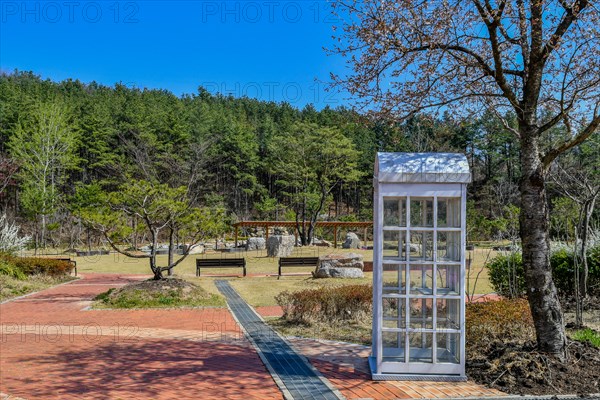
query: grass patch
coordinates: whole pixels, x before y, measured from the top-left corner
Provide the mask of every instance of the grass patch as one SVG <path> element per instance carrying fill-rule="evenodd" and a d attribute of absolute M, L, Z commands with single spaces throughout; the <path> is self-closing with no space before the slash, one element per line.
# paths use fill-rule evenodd
<path fill-rule="evenodd" d="M 23 279 L 19 279 L 13 276 L 0 274 L 0 301 L 4 301 L 16 297 L 46 289 L 50 287 L 76 279 L 75 277 L 69 276 L 50 276 L 42 274 L 39 274 L 27 276 Z"/>
<path fill-rule="evenodd" d="M 597 332 L 589 328 L 585 328 L 587 329 L 583 329 L 575 331 L 571 334 L 572 339 L 581 342 L 585 342 L 589 343 L 598 348 L 600 348 L 600 333 Z"/>
<path fill-rule="evenodd" d="M 168 278 L 158 281 L 150 280 L 133 283 L 117 289 L 112 289 L 97 296 L 94 303 L 94 308 L 120 308 L 124 309 L 143 308 L 171 308 L 194 307 L 221 307 L 225 305 L 224 297 L 211 293 L 200 286 L 185 280 L 177 278 Z"/>

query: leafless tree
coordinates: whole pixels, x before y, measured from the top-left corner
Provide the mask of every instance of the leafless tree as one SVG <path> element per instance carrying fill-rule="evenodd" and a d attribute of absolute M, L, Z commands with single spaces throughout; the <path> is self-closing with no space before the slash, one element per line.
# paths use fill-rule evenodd
<path fill-rule="evenodd" d="M 549 222 L 545 182 L 549 166 L 557 156 L 582 142 L 597 131 L 600 123 L 600 14 L 598 2 L 589 0 L 458 0 L 423 1 L 402 0 L 335 0 L 335 13 L 344 20 L 343 30 L 338 34 L 339 43 L 331 51 L 347 58 L 351 71 L 345 76 L 333 76 L 334 82 L 357 99 L 358 106 L 400 118 L 427 111 L 453 111 L 462 114 L 483 109 L 493 112 L 520 143 L 522 180 L 520 186 L 521 207 L 520 224 L 529 303 L 532 311 L 540 350 L 560 356 L 564 356 L 566 340 L 562 312 L 549 266 Z M 543 133 L 560 124 L 567 133 L 548 146 L 542 146 Z M 503 117 L 512 113 L 516 115 L 517 125 L 513 125 Z"/>

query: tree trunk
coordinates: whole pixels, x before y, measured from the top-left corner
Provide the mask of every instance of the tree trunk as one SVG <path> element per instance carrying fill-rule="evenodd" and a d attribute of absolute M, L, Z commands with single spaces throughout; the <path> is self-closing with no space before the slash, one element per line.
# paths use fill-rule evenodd
<path fill-rule="evenodd" d="M 150 260 L 150 267 L 154 275 L 154 280 L 160 280 L 163 278 L 161 268 L 157 266 L 156 262 L 156 258 L 157 240 L 158 240 L 156 232 L 152 231 L 151 238 L 152 236 L 152 244 L 150 257 L 149 262 Z"/>
<path fill-rule="evenodd" d="M 528 290 L 527 295 L 534 322 L 539 350 L 564 358 L 566 340 L 561 307 L 552 277 L 549 256 L 549 233 L 547 200 L 545 186 L 545 173 L 540 159 L 537 138 L 537 134 L 530 131 L 522 131 L 521 147 L 522 180 L 520 184 L 521 200 L 520 225 L 523 253 L 523 262 Z"/>
<path fill-rule="evenodd" d="M 173 264 L 174 254 L 174 229 L 170 228 L 169 233 L 169 239 L 168 260 L 168 265 L 169 267 Z M 172 269 L 173 268 L 169 268 L 168 270 L 168 275 L 170 276 L 173 274 Z"/>
<path fill-rule="evenodd" d="M 580 278 L 579 285 L 580 294 L 583 299 L 587 298 L 588 293 L 587 292 L 589 269 L 587 259 L 587 246 L 588 236 L 590 221 L 595 205 L 596 197 L 594 196 L 585 203 L 583 210 L 584 212 L 582 224 L 581 235 L 582 245 L 581 243 L 582 265 L 583 269 Z"/>

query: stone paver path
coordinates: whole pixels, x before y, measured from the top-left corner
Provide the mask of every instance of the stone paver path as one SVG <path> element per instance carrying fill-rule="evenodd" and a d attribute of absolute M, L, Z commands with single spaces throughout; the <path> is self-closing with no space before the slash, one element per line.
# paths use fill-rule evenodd
<path fill-rule="evenodd" d="M 294 400 L 336 400 L 342 398 L 337 391 L 332 388 L 330 384 L 320 377 L 318 373 L 307 360 L 292 349 L 287 341 L 278 336 L 240 296 L 226 281 L 218 280 L 216 284 L 218 288 L 226 298 L 229 306 L 237 319 L 262 355 L 269 368 L 278 379 L 282 391 L 287 391 Z"/>

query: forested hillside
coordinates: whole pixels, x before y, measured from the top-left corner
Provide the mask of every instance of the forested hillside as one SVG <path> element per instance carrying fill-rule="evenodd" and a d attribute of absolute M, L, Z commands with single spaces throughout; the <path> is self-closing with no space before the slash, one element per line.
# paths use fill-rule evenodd
<path fill-rule="evenodd" d="M 372 219 L 372 171 L 375 151 L 442 151 L 467 153 L 474 175 L 474 182 L 469 188 L 469 228 L 472 240 L 484 240 L 517 227 L 519 146 L 493 115 L 473 116 L 465 122 L 447 114 L 440 118 L 418 115 L 400 125 L 376 122 L 345 108 L 316 110 L 312 105 L 299 110 L 288 104 L 214 95 L 199 87 L 197 93 L 178 97 L 167 91 L 130 88 L 120 84 L 111 87 L 72 80 L 57 82 L 42 79 L 32 73 L 16 72 L 0 76 L 0 207 L 42 245 L 78 245 L 83 229 L 77 213 L 78 189 L 95 183 L 104 190 L 113 190 L 132 180 L 162 183 L 174 188 L 185 186 L 194 203 L 211 206 L 220 205 L 226 209 L 229 220 L 258 219 L 293 219 L 301 213 L 321 219 Z M 566 186 L 581 178 L 598 181 L 598 138 L 596 134 L 590 141 L 559 160 L 561 166 L 554 175 L 557 181 L 552 190 L 553 224 L 554 235 L 567 240 L 572 234 L 579 207 L 567 194 Z M 562 132 L 550 132 L 548 143 Z"/>

